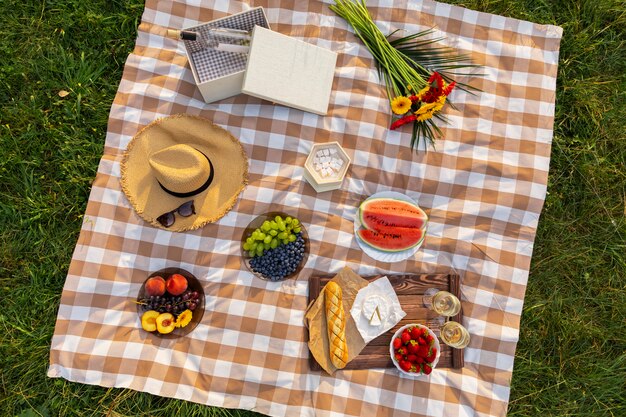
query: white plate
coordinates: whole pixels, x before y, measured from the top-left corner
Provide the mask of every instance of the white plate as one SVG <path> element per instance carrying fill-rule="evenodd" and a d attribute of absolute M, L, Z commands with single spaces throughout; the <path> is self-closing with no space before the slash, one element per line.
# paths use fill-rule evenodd
<path fill-rule="evenodd" d="M 426 235 L 419 244 L 412 248 L 398 252 L 387 252 L 378 250 L 368 245 L 360 239 L 357 232 L 361 227 L 359 211 L 357 206 L 356 217 L 354 223 L 354 235 L 359 246 L 367 255 L 376 260 L 390 263 L 405 260 L 413 256 L 423 244 Z M 384 191 L 382 192 L 376 193 L 364 201 L 367 201 L 374 198 L 392 198 L 408 202 L 419 207 L 416 201 L 404 194 L 393 191 Z M 428 226 L 428 221 L 424 229 L 424 233 L 426 234 Z"/>

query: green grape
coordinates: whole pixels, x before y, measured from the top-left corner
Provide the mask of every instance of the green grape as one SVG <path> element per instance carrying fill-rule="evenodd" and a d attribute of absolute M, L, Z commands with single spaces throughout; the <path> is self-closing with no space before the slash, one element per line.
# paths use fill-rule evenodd
<path fill-rule="evenodd" d="M 280 223 L 278 224 L 279 230 L 284 231 L 286 230 L 286 225 L 284 223 Z"/>
<path fill-rule="evenodd" d="M 271 241 L 270 245 L 272 249 L 276 248 L 279 244 L 278 240 L 275 238 Z"/>
<path fill-rule="evenodd" d="M 258 236 L 258 240 L 262 241 L 266 238 L 266 234 L 262 232 L 260 232 L 260 234 Z"/>
<path fill-rule="evenodd" d="M 294 226 L 295 227 L 299 225 L 300 223 L 298 219 L 296 218 L 295 217 L 292 221 L 292 223 Z"/>
<path fill-rule="evenodd" d="M 248 244 L 247 242 L 243 244 L 243 250 L 248 251 L 250 250 L 250 244 Z"/>
<path fill-rule="evenodd" d="M 263 254 L 264 250 L 264 248 L 262 244 L 257 246 L 256 251 L 257 255 L 260 256 Z"/>
<path fill-rule="evenodd" d="M 289 241 L 288 239 L 284 239 L 283 238 L 282 243 L 286 245 L 287 243 L 288 245 Z"/>
<path fill-rule="evenodd" d="M 263 244 L 263 248 L 266 250 L 270 249 L 271 246 L 270 243 L 264 242 Z"/>
<path fill-rule="evenodd" d="M 288 216 L 287 218 L 286 216 L 285 223 L 290 224 L 291 224 L 293 219 L 292 218 Z"/>
<path fill-rule="evenodd" d="M 278 229 L 278 225 L 277 222 L 272 220 L 271 223 L 271 229 L 277 230 Z"/>
<path fill-rule="evenodd" d="M 275 223 L 279 223 L 283 221 L 282 217 L 278 215 L 277 215 L 274 220 L 277 222 Z"/>
<path fill-rule="evenodd" d="M 250 246 L 249 244 L 250 251 L 251 249 L 252 251 L 256 250 L 257 246 L 257 242 L 253 242 Z"/>
<path fill-rule="evenodd" d="M 278 233 L 278 231 L 276 230 L 270 230 L 269 234 L 272 236 L 276 236 Z"/>
<path fill-rule="evenodd" d="M 295 235 L 291 234 L 293 235 L 289 235 L 289 239 L 288 237 L 289 242 L 293 242 L 297 239 Z"/>
<path fill-rule="evenodd" d="M 282 233 L 279 233 L 277 237 L 280 239 L 284 239 L 283 240 L 288 238 L 288 234 L 284 232 L 280 232 Z"/>
<path fill-rule="evenodd" d="M 269 235 L 266 235 L 264 239 L 264 243 L 270 243 L 272 239 L 272 236 L 268 234 Z"/>
<path fill-rule="evenodd" d="M 249 245 L 253 243 L 254 241 L 254 239 L 250 237 L 249 236 L 246 240 L 246 243 L 250 244 Z"/>
<path fill-rule="evenodd" d="M 294 234 L 295 232 L 296 234 L 301 232 L 301 227 L 295 227 L 293 230 Z"/>
<path fill-rule="evenodd" d="M 248 250 L 248 255 L 251 257 L 255 257 L 256 253 L 254 250 L 250 250 L 249 252 Z"/>
<path fill-rule="evenodd" d="M 265 232 L 269 231 L 271 227 L 271 224 L 268 220 L 264 221 L 261 227 L 261 230 Z"/>

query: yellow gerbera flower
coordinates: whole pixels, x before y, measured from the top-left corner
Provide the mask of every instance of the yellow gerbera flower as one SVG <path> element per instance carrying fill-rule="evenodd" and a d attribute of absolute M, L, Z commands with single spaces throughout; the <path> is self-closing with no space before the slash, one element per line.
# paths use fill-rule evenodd
<path fill-rule="evenodd" d="M 421 100 L 424 95 L 430 90 L 430 86 L 428 84 L 427 86 L 420 90 L 416 95 L 419 101 L 420 100 Z"/>
<path fill-rule="evenodd" d="M 442 109 L 446 101 L 446 97 L 445 95 L 441 95 L 437 100 L 435 103 L 436 104 L 433 110 L 433 112 L 436 112 Z"/>
<path fill-rule="evenodd" d="M 178 317 L 175 324 L 176 327 L 184 327 L 188 325 L 192 318 L 192 311 L 188 309 L 184 311 L 178 316 Z"/>
<path fill-rule="evenodd" d="M 425 114 L 429 112 L 435 112 L 434 108 L 436 107 L 438 103 L 436 102 L 432 102 L 434 103 L 427 103 L 422 105 L 414 114 L 416 115 L 420 115 Z"/>
<path fill-rule="evenodd" d="M 417 116 L 416 121 L 421 122 L 429 119 L 432 118 L 433 114 L 433 112 L 426 112 L 428 113 L 421 114 Z"/>
<path fill-rule="evenodd" d="M 410 110 L 412 104 L 411 100 L 407 97 L 403 96 L 398 96 L 393 99 L 391 103 L 391 108 L 393 112 L 398 115 L 402 115 L 406 113 Z"/>

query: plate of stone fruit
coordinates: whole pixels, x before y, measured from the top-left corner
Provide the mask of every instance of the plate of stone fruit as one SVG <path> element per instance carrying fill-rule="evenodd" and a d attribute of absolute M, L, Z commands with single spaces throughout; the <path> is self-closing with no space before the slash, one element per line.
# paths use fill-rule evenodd
<path fill-rule="evenodd" d="M 428 216 L 418 205 L 416 201 L 404 194 L 391 191 L 375 193 L 367 199 L 359 206 L 354 224 L 354 230 L 357 242 L 360 247 L 366 254 L 374 259 L 385 262 L 395 262 L 404 260 L 414 255 L 424 242 L 428 224 Z"/>
<path fill-rule="evenodd" d="M 193 330 L 201 320 L 204 313 L 204 291 L 202 286 L 195 276 L 185 270 L 178 268 L 165 268 L 151 274 L 142 285 L 137 298 L 137 310 L 141 320 L 141 325 L 143 330 L 154 334 L 160 337 L 170 339 L 184 336 Z"/>
<path fill-rule="evenodd" d="M 397 369 L 404 375 L 411 377 L 416 377 L 424 375 L 429 375 L 436 366 L 439 360 L 440 354 L 440 344 L 436 336 L 432 330 L 425 326 L 418 324 L 408 324 L 397 330 L 392 339 L 390 345 L 390 354 L 393 362 Z"/>
<path fill-rule="evenodd" d="M 244 264 L 257 277 L 271 281 L 280 281 L 294 277 L 301 271 L 308 258 L 309 250 L 308 235 L 303 225 L 298 219 L 283 212 L 268 212 L 253 219 L 244 231 L 241 241 L 241 251 Z"/>

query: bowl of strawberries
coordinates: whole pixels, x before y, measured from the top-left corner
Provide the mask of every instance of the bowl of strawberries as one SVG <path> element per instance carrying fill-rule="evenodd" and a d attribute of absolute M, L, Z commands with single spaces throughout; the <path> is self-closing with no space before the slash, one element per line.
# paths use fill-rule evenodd
<path fill-rule="evenodd" d="M 415 377 L 423 375 L 429 375 L 436 366 L 439 360 L 440 354 L 440 344 L 436 336 L 432 330 L 425 326 L 418 324 L 408 324 L 397 330 L 392 339 L 390 345 L 390 352 L 391 358 L 395 366 L 401 373 L 410 377 Z"/>

